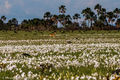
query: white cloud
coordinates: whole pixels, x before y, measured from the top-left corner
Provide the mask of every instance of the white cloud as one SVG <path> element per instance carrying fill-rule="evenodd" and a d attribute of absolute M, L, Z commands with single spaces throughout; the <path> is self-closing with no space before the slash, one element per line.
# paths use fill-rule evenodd
<path fill-rule="evenodd" d="M 9 0 L 5 0 L 3 3 L 3 4 L 0 5 L 0 14 L 4 15 L 9 13 L 9 11 L 12 5 L 7 1 Z"/>
<path fill-rule="evenodd" d="M 10 9 L 11 8 L 11 4 L 7 1 L 5 1 L 5 7 L 6 9 Z"/>

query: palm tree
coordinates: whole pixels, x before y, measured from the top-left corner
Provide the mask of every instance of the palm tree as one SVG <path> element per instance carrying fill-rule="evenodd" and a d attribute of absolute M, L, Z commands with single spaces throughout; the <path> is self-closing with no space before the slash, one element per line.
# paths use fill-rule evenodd
<path fill-rule="evenodd" d="M 56 26 L 58 22 L 58 15 L 53 15 L 51 19 L 53 22 L 53 26 Z"/>
<path fill-rule="evenodd" d="M 18 22 L 16 18 L 12 18 L 11 22 L 12 20 L 12 25 L 13 25 L 17 26 L 18 24 Z"/>
<path fill-rule="evenodd" d="M 22 29 L 27 31 L 29 26 L 28 21 L 29 20 L 23 20 L 21 24 L 21 27 Z"/>
<path fill-rule="evenodd" d="M 12 19 L 8 20 L 7 24 L 9 28 L 9 30 L 12 30 L 11 26 L 12 28 L 12 20 L 10 20 Z"/>
<path fill-rule="evenodd" d="M 120 9 L 116 8 L 115 9 L 114 11 L 113 11 L 115 15 L 115 18 L 118 19 L 120 13 Z"/>
<path fill-rule="evenodd" d="M 66 6 L 65 5 L 61 5 L 59 8 L 59 13 L 64 14 L 66 13 Z"/>
<path fill-rule="evenodd" d="M 66 15 L 65 17 L 66 21 L 71 21 L 72 19 L 70 15 Z"/>
<path fill-rule="evenodd" d="M 44 15 L 44 19 L 46 20 L 50 20 L 52 16 L 50 12 L 46 12 Z"/>
<path fill-rule="evenodd" d="M 6 19 L 6 17 L 5 16 L 1 16 L 1 20 L 4 22 Z"/>
<path fill-rule="evenodd" d="M 85 15 L 85 20 L 88 20 L 88 27 L 90 23 L 91 21 L 91 25 L 90 28 L 92 25 L 94 19 L 95 21 L 96 16 L 95 13 L 90 9 L 92 8 L 87 8 L 83 10 L 82 13 L 84 17 Z"/>
<path fill-rule="evenodd" d="M 71 25 L 72 21 L 72 19 L 70 15 L 66 15 L 65 18 L 65 25 Z"/>
<path fill-rule="evenodd" d="M 65 15 L 64 14 L 60 14 L 59 16 L 58 14 L 58 19 L 63 25 L 65 22 Z"/>
<path fill-rule="evenodd" d="M 80 16 L 80 14 L 76 13 L 75 13 L 73 17 L 74 20 L 76 20 L 74 21 L 78 23 L 78 19 L 82 18 Z"/>
<path fill-rule="evenodd" d="M 103 7 L 99 4 L 97 4 L 96 6 L 95 4 L 94 10 L 98 11 L 97 12 L 97 19 L 96 26 L 98 22 L 98 24 L 103 24 L 101 25 L 105 24 L 103 25 L 108 25 L 106 18 L 106 13 L 107 15 L 106 10 L 105 8 L 101 8 Z M 102 25 L 102 27 L 103 27 L 103 26 Z"/>
<path fill-rule="evenodd" d="M 94 12 L 92 11 L 90 11 L 89 14 L 90 15 L 91 27 L 93 26 L 93 21 L 96 21 L 96 16 Z"/>
<path fill-rule="evenodd" d="M 82 13 L 85 18 L 85 21 L 88 20 L 88 27 L 89 25 L 89 18 L 90 20 L 89 12 L 90 8 L 87 8 L 83 10 Z"/>
<path fill-rule="evenodd" d="M 104 8 L 101 9 L 101 14 L 106 14 L 106 9 Z"/>
<path fill-rule="evenodd" d="M 7 26 L 5 22 L 6 18 L 5 16 L 1 16 L 1 20 L 3 24 L 0 25 L 2 25 L 2 29 L 5 30 L 7 30 Z"/>
<path fill-rule="evenodd" d="M 66 20 L 65 19 L 66 15 L 65 17 L 66 10 L 66 6 L 65 5 L 61 5 L 59 8 L 59 13 L 60 13 L 58 17 L 58 21 L 63 25 L 65 26 Z"/>
<path fill-rule="evenodd" d="M 120 20 L 119 22 L 120 18 L 119 20 L 118 17 L 119 19 L 120 9 L 116 8 L 115 8 L 114 12 L 113 10 L 115 17 L 116 20 L 117 18 L 116 25 L 117 29 L 119 25 Z"/>
<path fill-rule="evenodd" d="M 99 20 L 103 22 L 105 25 L 106 23 L 105 24 L 106 20 L 106 17 L 103 13 L 101 16 L 100 14 Z"/>
<path fill-rule="evenodd" d="M 113 22 L 113 20 L 115 17 L 114 13 L 111 11 L 109 12 L 107 12 L 108 23 Z"/>
<path fill-rule="evenodd" d="M 103 14 L 102 13 L 99 17 L 99 21 L 98 19 L 96 23 L 95 21 L 95 25 L 102 29 L 103 31 L 103 27 L 104 29 L 105 25 L 108 25 L 106 18 L 107 17 Z"/>
<path fill-rule="evenodd" d="M 17 33 L 18 22 L 16 18 L 12 18 L 11 22 L 14 29 L 14 32 Z"/>
<path fill-rule="evenodd" d="M 98 16 L 99 16 L 101 12 L 102 8 L 103 7 L 99 4 L 96 4 L 94 8 L 95 11 L 96 9 Z"/>
<path fill-rule="evenodd" d="M 58 19 L 58 15 L 53 15 L 52 17 L 52 21 L 57 21 Z"/>
<path fill-rule="evenodd" d="M 58 20 L 58 15 L 53 15 L 52 17 L 52 21 L 54 21 Z"/>
<path fill-rule="evenodd" d="M 44 26 L 47 28 L 45 29 L 49 29 L 51 24 L 52 24 L 53 21 L 51 20 L 52 16 L 50 12 L 46 12 L 44 15 L 44 20 L 47 20 L 44 22 Z"/>

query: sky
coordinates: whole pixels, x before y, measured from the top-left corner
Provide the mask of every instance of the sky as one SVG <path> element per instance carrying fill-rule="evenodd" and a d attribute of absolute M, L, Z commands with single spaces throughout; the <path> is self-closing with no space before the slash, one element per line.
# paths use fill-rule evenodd
<path fill-rule="evenodd" d="M 39 18 L 43 18 L 44 13 L 48 11 L 49 11 L 53 14 L 59 14 L 58 6 L 59 7 L 61 5 L 66 5 L 67 11 L 66 15 L 67 14 L 68 14 L 72 15 L 76 13 L 81 13 L 81 11 L 87 7 L 89 7 L 93 9 L 96 4 L 98 3 L 100 4 L 109 11 L 110 11 L 116 8 L 120 8 L 120 0 L 0 0 L 0 16 L 4 15 L 8 18 L 6 19 L 16 18 L 20 21 L 24 19 Z"/>

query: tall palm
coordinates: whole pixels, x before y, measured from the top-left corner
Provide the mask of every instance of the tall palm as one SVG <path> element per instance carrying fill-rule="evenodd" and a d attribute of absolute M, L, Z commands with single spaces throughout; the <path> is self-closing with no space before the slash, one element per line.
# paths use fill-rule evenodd
<path fill-rule="evenodd" d="M 99 16 L 101 12 L 102 8 L 103 7 L 99 4 L 96 4 L 94 8 L 95 11 L 96 9 L 98 16 Z"/>
<path fill-rule="evenodd" d="M 59 13 L 65 14 L 66 12 L 66 6 L 65 5 L 61 5 L 59 8 Z"/>
<path fill-rule="evenodd" d="M 94 12 L 92 11 L 90 11 L 89 14 L 90 15 L 91 27 L 93 26 L 93 21 L 96 21 L 96 16 Z"/>
<path fill-rule="evenodd" d="M 90 9 L 91 8 L 87 8 L 83 10 L 82 13 L 85 18 L 85 22 L 87 20 L 89 20 L 89 18 L 90 18 L 88 13 Z M 89 22 L 88 25 L 89 27 Z"/>
<path fill-rule="evenodd" d="M 92 27 L 92 22 L 94 19 L 96 15 L 95 14 L 91 9 L 92 8 L 87 8 L 83 10 L 82 13 L 85 18 L 85 20 L 88 20 L 88 27 L 90 23 L 91 20 L 91 25 Z"/>

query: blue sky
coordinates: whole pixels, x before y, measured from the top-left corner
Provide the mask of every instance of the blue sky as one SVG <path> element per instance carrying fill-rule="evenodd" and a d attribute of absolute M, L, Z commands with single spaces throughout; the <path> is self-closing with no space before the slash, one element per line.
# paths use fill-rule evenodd
<path fill-rule="evenodd" d="M 66 15 L 67 14 L 70 13 L 72 15 L 75 13 L 81 13 L 81 9 L 82 10 L 87 7 L 89 7 L 93 8 L 95 5 L 95 4 L 99 3 L 104 7 L 109 10 L 112 10 L 116 8 L 116 7 L 119 8 L 120 8 L 120 0 L 0 0 L 0 16 L 4 15 L 9 19 L 13 17 L 14 17 L 20 20 L 25 19 L 36 18 L 34 17 L 42 18 L 43 14 L 47 11 L 49 11 L 53 14 L 58 14 L 58 7 L 63 4 L 66 5 L 67 11 Z"/>

